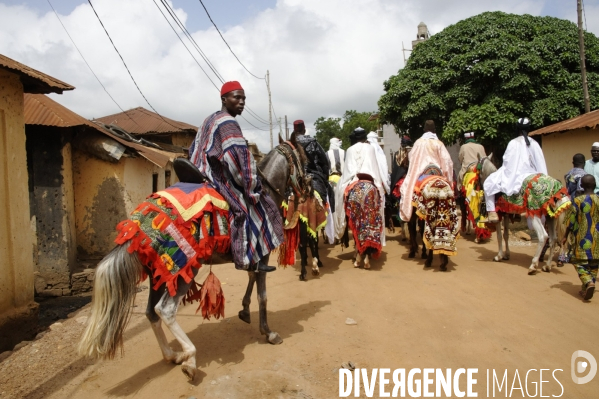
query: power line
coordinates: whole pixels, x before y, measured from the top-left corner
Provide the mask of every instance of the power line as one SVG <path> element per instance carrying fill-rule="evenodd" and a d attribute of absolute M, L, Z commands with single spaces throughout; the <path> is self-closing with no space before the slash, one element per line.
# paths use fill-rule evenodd
<path fill-rule="evenodd" d="M 215 88 L 218 90 L 218 87 L 199 63 L 198 61 L 185 44 L 168 19 L 156 1 L 157 0 L 153 0 L 158 9 L 181 42 L 205 75 Z"/>
<path fill-rule="evenodd" d="M 220 81 L 222 84 L 225 81 L 214 65 L 213 65 L 186 28 L 185 26 L 179 19 L 175 12 L 165 0 L 161 0 L 161 2 L 171 17 L 179 27 L 199 53 L 204 60 L 215 75 Z"/>
<path fill-rule="evenodd" d="M 49 0 L 47 0 L 48 4 L 49 4 L 64 30 L 67 35 L 76 49 L 87 66 L 98 82 L 102 87 L 106 93 L 122 112 L 137 125 L 139 126 L 136 121 L 129 116 L 125 110 L 121 107 L 107 90 L 93 70 L 87 61 L 74 41 L 66 28 L 62 22 L 58 14 Z"/>
<path fill-rule="evenodd" d="M 262 79 L 265 80 L 265 78 L 261 78 L 251 73 L 239 59 L 235 53 L 233 51 L 225 39 L 220 31 L 217 26 L 212 19 L 209 13 L 202 0 L 199 0 L 207 15 L 209 19 L 219 34 L 220 36 L 231 52 L 240 64 L 249 74 L 258 79 Z"/>
<path fill-rule="evenodd" d="M 178 129 L 178 130 L 182 130 L 182 129 L 173 125 L 164 119 L 157 111 L 149 102 L 139 87 L 132 75 L 124 60 L 106 29 L 95 9 L 92 4 L 91 0 L 87 0 L 101 25 L 109 39 L 113 47 L 119 56 L 123 63 L 128 73 L 139 92 L 146 102 L 152 109 L 163 121 L 169 125 Z"/>
<path fill-rule="evenodd" d="M 163 5 L 169 14 L 195 48 L 219 80 L 224 84 L 225 80 L 214 65 L 208 58 L 206 54 L 202 51 L 200 47 L 186 28 L 177 16 L 175 12 L 165 0 L 160 0 Z M 155 0 L 153 0 L 155 4 L 169 25 L 173 30 L 181 42 L 214 86 L 219 92 L 219 89 L 198 62 L 170 22 L 162 10 L 158 5 Z M 261 117 L 249 107 L 246 107 L 248 114 L 261 123 L 265 123 L 270 124 L 267 120 Z"/>

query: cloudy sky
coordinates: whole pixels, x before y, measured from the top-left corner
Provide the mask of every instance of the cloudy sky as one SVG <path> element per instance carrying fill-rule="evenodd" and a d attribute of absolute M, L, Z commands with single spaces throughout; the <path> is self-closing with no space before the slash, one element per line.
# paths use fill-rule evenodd
<path fill-rule="evenodd" d="M 409 49 L 422 20 L 433 34 L 462 19 L 487 11 L 501 11 L 520 14 L 547 15 L 576 21 L 576 1 L 569 0 L 203 0 L 214 21 L 237 56 L 252 74 L 262 78 L 270 70 L 273 107 L 277 117 L 288 116 L 289 121 L 304 119 L 309 126 L 320 116 L 341 116 L 345 110 L 375 111 L 384 81 L 403 67 L 402 43 Z M 220 88 L 220 82 L 188 40 L 182 39 L 208 75 L 203 72 L 175 34 L 159 10 L 166 12 L 160 0 L 92 0 L 93 5 L 147 100 L 162 115 L 199 126 L 207 115 L 220 108 L 218 91 L 209 78 Z M 71 84 L 77 89 L 52 98 L 85 117 L 92 118 L 120 112 L 90 71 L 68 37 L 47 0 L 0 0 L 0 53 Z M 265 81 L 251 76 L 237 61 L 221 39 L 205 13 L 199 0 L 167 0 L 200 48 L 223 79 L 240 81 L 246 90 L 247 105 L 258 115 L 258 119 L 244 111 L 245 120 L 238 118 L 246 136 L 266 151 L 270 149 L 268 126 L 268 97 Z M 50 0 L 67 30 L 106 89 L 121 108 L 150 107 L 139 93 L 86 0 Z M 587 29 L 599 36 L 599 0 L 585 0 Z"/>

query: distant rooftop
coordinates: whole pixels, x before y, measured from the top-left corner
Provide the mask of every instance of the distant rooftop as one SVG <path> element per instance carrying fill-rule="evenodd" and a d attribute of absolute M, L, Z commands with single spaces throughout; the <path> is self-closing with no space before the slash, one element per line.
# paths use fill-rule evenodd
<path fill-rule="evenodd" d="M 564 132 L 576 129 L 584 128 L 589 129 L 594 129 L 598 127 L 599 123 L 599 110 L 595 110 L 588 113 L 583 114 L 570 119 L 559 122 L 534 131 L 529 134 L 530 136 L 547 134 L 560 132 Z"/>
<path fill-rule="evenodd" d="M 123 112 L 98 118 L 93 120 L 109 125 L 114 125 L 132 134 L 142 135 L 149 134 L 163 134 L 184 133 L 197 134 L 198 127 L 182 122 L 171 119 L 157 114 L 142 107 L 139 107 Z"/>
<path fill-rule="evenodd" d="M 4 68 L 19 75 L 24 88 L 25 93 L 43 94 L 56 93 L 61 94 L 66 90 L 72 90 L 76 88 L 68 84 L 57 79 L 18 62 L 10 58 L 0 54 L 0 68 Z"/>

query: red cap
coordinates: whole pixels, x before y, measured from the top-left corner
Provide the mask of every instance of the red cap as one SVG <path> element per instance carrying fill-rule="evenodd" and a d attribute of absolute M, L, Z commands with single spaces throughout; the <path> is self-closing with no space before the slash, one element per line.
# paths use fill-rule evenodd
<path fill-rule="evenodd" d="M 238 81 L 229 81 L 225 83 L 224 83 L 221 89 L 221 96 L 225 95 L 225 94 L 235 90 L 244 90 Z"/>
<path fill-rule="evenodd" d="M 304 125 L 304 121 L 302 120 L 297 120 L 293 122 L 294 127 L 295 126 L 300 125 Z"/>

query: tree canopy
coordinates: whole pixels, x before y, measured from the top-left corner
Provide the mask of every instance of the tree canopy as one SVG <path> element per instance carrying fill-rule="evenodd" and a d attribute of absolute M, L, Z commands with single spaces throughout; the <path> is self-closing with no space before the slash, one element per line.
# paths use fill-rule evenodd
<path fill-rule="evenodd" d="M 517 118 L 525 116 L 530 117 L 534 129 L 579 115 L 584 109 L 579 52 L 578 29 L 574 23 L 556 18 L 508 14 L 501 12 L 487 12 L 458 22 L 415 47 L 404 69 L 384 82 L 385 93 L 379 101 L 380 120 L 393 124 L 397 131 L 408 133 L 415 138 L 420 135 L 425 120 L 432 119 L 437 123 L 437 131 L 447 143 L 455 142 L 464 132 L 475 131 L 479 140 L 491 147 L 502 147 L 513 137 Z M 585 38 L 587 76 L 592 109 L 599 108 L 599 39 L 586 31 Z"/>
<path fill-rule="evenodd" d="M 354 110 L 349 110 L 344 113 L 343 118 L 338 118 L 328 117 L 330 118 L 319 117 L 314 123 L 316 131 L 315 138 L 324 149 L 328 150 L 331 138 L 336 137 L 343 140 L 343 149 L 347 149 L 350 145 L 349 136 L 352 131 L 358 127 L 362 127 L 368 132 L 377 130 L 378 124 L 377 120 L 368 121 L 373 112 L 358 112 Z"/>

